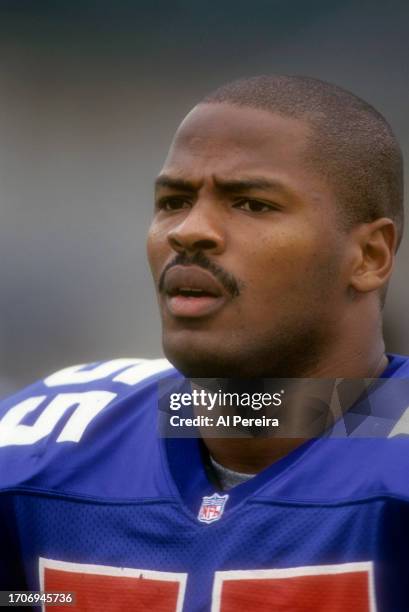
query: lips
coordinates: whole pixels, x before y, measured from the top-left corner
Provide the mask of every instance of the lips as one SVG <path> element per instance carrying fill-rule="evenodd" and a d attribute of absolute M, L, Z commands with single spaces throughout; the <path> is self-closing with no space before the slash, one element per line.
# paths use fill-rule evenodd
<path fill-rule="evenodd" d="M 176 265 L 167 271 L 165 276 L 163 289 L 166 297 L 166 304 L 171 314 L 176 317 L 184 317 L 193 318 L 206 316 L 216 312 L 225 302 L 228 296 L 224 288 L 219 282 L 211 273 L 204 269 L 193 265 L 186 266 Z"/>

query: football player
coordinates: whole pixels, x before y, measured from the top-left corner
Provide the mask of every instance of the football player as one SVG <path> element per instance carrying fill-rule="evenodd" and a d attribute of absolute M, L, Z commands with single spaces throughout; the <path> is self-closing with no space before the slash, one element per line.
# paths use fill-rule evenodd
<path fill-rule="evenodd" d="M 72 609 L 84 611 L 237 612 L 247 611 L 403 612 L 409 609 L 409 483 L 407 358 L 386 353 L 382 333 L 382 308 L 403 226 L 402 189 L 402 155 L 387 121 L 369 104 L 336 86 L 307 77 L 265 76 L 231 82 L 210 94 L 189 113 L 177 131 L 155 186 L 155 211 L 148 238 L 148 254 L 160 306 L 166 360 L 120 360 L 77 366 L 55 373 L 2 403 L 0 415 L 0 510 L 1 514 L 0 587 L 8 591 L 29 590 L 45 597 L 35 603 L 47 608 L 46 594 L 75 593 Z M 254 381 L 262 378 L 280 381 L 281 419 L 298 403 L 283 399 L 293 380 L 304 391 L 312 380 L 331 381 L 324 393 L 339 396 L 343 415 L 311 437 L 301 427 L 288 436 L 258 435 L 253 426 L 238 429 L 240 436 L 200 421 L 199 430 L 178 432 L 177 404 L 162 412 L 160 400 L 172 391 L 186 406 L 194 388 L 200 395 L 200 380 L 186 393 L 186 377 Z M 343 381 L 376 379 L 364 394 L 362 385 L 345 399 Z M 168 420 L 164 436 L 158 434 L 158 414 Z"/>

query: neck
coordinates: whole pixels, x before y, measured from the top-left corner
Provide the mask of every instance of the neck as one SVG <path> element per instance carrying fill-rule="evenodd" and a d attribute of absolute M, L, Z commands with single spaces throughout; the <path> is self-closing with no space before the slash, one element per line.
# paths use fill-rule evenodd
<path fill-rule="evenodd" d="M 257 473 L 283 457 L 309 439 L 317 436 L 315 432 L 308 435 L 299 435 L 302 430 L 293 428 L 289 437 L 247 438 L 220 438 L 203 436 L 203 440 L 210 453 L 218 463 L 232 470 L 247 473 Z M 368 342 L 365 349 L 362 332 L 354 337 L 359 341 L 346 343 L 341 341 L 335 358 L 328 355 L 310 371 L 301 373 L 302 378 L 333 379 L 355 379 L 374 378 L 379 377 L 389 364 L 384 351 L 384 345 L 381 333 L 377 334 L 367 334 Z M 362 386 L 354 384 L 348 399 L 350 405 L 342 406 L 343 411 L 348 410 L 362 391 Z M 301 403 L 284 406 L 286 413 L 300 416 Z M 299 380 L 296 385 L 301 385 L 301 394 L 298 386 L 298 399 L 301 395 L 304 383 L 311 385 L 311 381 L 305 381 Z M 328 396 L 319 398 L 325 402 L 328 401 Z M 321 387 L 328 390 L 328 384 Z"/>

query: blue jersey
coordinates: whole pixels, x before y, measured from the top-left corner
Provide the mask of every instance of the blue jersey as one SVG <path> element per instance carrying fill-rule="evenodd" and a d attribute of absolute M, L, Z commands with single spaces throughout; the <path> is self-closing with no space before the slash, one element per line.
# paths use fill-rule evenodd
<path fill-rule="evenodd" d="M 407 612 L 409 608 L 409 437 L 409 398 L 404 386 L 395 393 L 385 393 L 387 385 L 379 387 L 373 411 L 353 410 L 344 435 L 309 441 L 254 477 L 225 493 L 210 483 L 203 465 L 201 441 L 195 438 L 160 438 L 157 429 L 158 383 L 176 374 L 165 360 L 123 360 L 66 368 L 1 403 L 0 416 L 0 590 L 75 591 L 76 605 L 60 610 L 180 612 L 318 612 Z M 409 359 L 393 355 L 386 376 L 404 381 L 409 377 Z"/>

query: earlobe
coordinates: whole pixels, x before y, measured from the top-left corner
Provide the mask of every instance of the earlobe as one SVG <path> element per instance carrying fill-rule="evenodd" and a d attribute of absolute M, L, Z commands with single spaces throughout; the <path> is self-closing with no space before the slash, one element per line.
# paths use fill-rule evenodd
<path fill-rule="evenodd" d="M 386 285 L 391 275 L 394 263 L 394 258 L 397 245 L 397 232 L 394 222 L 388 218 L 380 218 L 373 222 L 361 225 L 356 232 L 356 245 L 358 248 L 359 257 L 356 258 L 356 262 L 351 279 L 351 288 L 358 293 L 366 293 L 379 290 Z"/>

